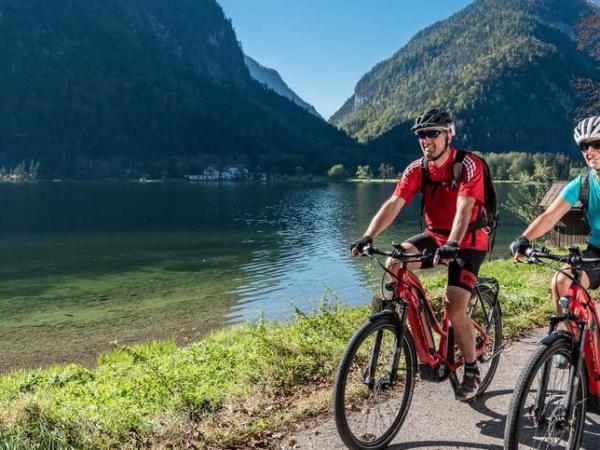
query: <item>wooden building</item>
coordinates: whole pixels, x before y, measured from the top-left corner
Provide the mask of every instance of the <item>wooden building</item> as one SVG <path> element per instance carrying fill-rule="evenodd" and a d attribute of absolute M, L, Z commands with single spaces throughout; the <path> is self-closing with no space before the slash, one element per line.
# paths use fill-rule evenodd
<path fill-rule="evenodd" d="M 579 245 L 584 244 L 587 240 L 590 230 L 583 216 L 583 210 L 581 202 L 577 201 L 571 209 L 557 224 L 552 231 L 551 240 L 552 245 L 560 246 Z M 552 184 L 540 202 L 540 206 L 545 209 L 557 198 L 562 190 L 569 181 L 560 181 Z"/>

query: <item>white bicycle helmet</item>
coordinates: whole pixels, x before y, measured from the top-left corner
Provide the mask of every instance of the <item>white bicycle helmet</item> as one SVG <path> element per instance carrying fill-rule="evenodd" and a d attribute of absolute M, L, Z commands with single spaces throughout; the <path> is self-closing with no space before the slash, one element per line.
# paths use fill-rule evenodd
<path fill-rule="evenodd" d="M 595 140 L 600 139 L 600 116 L 591 116 L 591 117 L 584 119 L 578 123 L 574 130 L 574 139 L 578 145 L 586 141 Z"/>

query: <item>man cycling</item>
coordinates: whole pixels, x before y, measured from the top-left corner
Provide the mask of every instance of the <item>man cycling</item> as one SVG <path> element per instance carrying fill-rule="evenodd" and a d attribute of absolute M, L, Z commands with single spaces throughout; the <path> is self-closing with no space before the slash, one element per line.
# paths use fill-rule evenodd
<path fill-rule="evenodd" d="M 394 193 L 380 208 L 372 220 L 363 237 L 352 245 L 351 252 L 354 258 L 382 232 L 390 225 L 406 204 L 410 202 L 418 191 L 423 190 L 424 214 L 427 227 L 423 232 L 405 241 L 401 247 L 408 253 L 427 251 L 435 256 L 432 261 L 423 263 L 411 263 L 407 268 L 412 270 L 437 266 L 442 261 L 448 261 L 448 277 L 445 306 L 452 324 L 457 343 L 465 359 L 465 373 L 456 397 L 465 402 L 476 395 L 480 382 L 480 377 L 475 354 L 475 336 L 472 324 L 466 313 L 479 270 L 488 249 L 488 234 L 485 229 L 477 224 L 481 214 L 484 201 L 484 179 L 483 164 L 480 159 L 469 154 L 464 157 L 461 178 L 457 186 L 453 185 L 454 176 L 452 170 L 457 153 L 456 149 L 450 145 L 455 134 L 455 125 L 450 113 L 437 109 L 431 109 L 418 116 L 411 130 L 415 132 L 424 156 L 408 165 L 396 186 Z M 398 270 L 393 260 L 388 260 L 388 265 L 392 271 Z M 425 166 L 427 170 L 426 183 L 423 176 Z"/>
<path fill-rule="evenodd" d="M 574 131 L 574 138 L 580 149 L 586 163 L 590 170 L 586 178 L 589 188 L 589 202 L 584 207 L 587 211 L 587 219 L 591 229 L 591 233 L 588 239 L 588 247 L 583 251 L 583 255 L 589 257 L 600 257 L 600 180 L 599 176 L 600 164 L 600 116 L 592 116 L 579 122 Z M 517 238 L 510 246 L 510 250 L 515 260 L 522 258 L 531 246 L 530 241 L 542 236 L 552 229 L 580 198 L 580 192 L 584 176 L 580 175 L 564 187 L 559 196 L 550 206 L 529 225 L 522 235 Z M 570 278 L 564 273 L 557 273 L 552 280 L 552 295 L 556 310 L 561 315 L 559 299 L 563 296 L 567 295 L 571 284 Z M 595 289 L 600 286 L 600 271 L 592 269 L 582 272 L 580 281 L 584 288 Z M 567 265 L 564 272 L 571 274 Z"/>

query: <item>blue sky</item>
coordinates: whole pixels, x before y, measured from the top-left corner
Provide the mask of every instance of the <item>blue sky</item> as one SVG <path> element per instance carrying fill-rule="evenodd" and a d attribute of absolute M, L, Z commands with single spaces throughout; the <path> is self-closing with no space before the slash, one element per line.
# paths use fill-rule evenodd
<path fill-rule="evenodd" d="M 369 2 L 365 0 L 217 0 L 231 19 L 238 39 L 242 44 L 244 52 L 266 66 L 276 69 L 289 86 L 301 97 L 313 105 L 326 118 L 333 114 L 353 92 L 356 82 L 377 63 L 391 56 L 421 29 L 449 16 L 469 4 L 473 0 L 376 0 Z"/>

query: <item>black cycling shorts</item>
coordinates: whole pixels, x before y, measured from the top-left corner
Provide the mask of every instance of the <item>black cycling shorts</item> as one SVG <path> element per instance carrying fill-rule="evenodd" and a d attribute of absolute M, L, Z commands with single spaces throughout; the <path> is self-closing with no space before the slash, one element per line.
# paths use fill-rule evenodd
<path fill-rule="evenodd" d="M 459 257 L 448 263 L 448 286 L 456 286 L 472 292 L 477 281 L 480 267 L 485 259 L 486 253 L 485 251 L 466 249 L 461 249 Z M 427 233 L 421 233 L 410 238 L 404 242 L 414 245 L 420 252 L 425 250 L 429 253 L 434 254 L 439 247 L 433 238 Z M 433 267 L 433 258 L 422 262 L 421 268 L 425 269 Z"/>
<path fill-rule="evenodd" d="M 590 289 L 597 289 L 600 285 L 600 267 L 591 267 L 585 270 L 590 282 Z M 584 257 L 595 258 L 600 258 L 600 248 L 596 247 L 592 245 L 588 244 L 588 247 L 581 252 Z"/>

